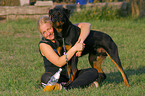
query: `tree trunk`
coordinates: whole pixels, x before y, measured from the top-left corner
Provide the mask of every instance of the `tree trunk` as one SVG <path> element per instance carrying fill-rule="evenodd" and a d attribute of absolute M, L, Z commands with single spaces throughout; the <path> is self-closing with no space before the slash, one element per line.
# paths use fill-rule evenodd
<path fill-rule="evenodd" d="M 144 5 L 143 7 L 144 1 L 142 0 L 127 0 L 125 1 L 129 1 L 130 8 L 131 14 L 133 17 L 137 17 L 145 15 L 144 14 Z"/>

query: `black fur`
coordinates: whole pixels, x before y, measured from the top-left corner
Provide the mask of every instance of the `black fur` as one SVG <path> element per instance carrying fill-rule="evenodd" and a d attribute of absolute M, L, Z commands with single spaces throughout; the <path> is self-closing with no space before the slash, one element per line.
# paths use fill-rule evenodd
<path fill-rule="evenodd" d="M 85 48 L 82 53 L 82 56 L 88 54 L 89 54 L 89 61 L 92 67 L 96 68 L 100 74 L 99 75 L 99 81 L 102 81 L 107 78 L 106 77 L 105 73 L 104 73 L 101 68 L 102 67 L 98 68 L 95 66 L 100 66 L 99 64 L 103 63 L 100 61 L 106 58 L 107 54 L 113 62 L 117 67 L 121 73 L 122 75 L 126 86 L 129 86 L 128 81 L 128 79 L 126 75 L 123 70 L 120 59 L 118 54 L 118 50 L 117 46 L 110 36 L 105 33 L 98 31 L 91 30 L 89 35 L 84 42 L 85 44 Z M 80 34 L 80 29 L 76 26 L 73 25 L 69 20 L 70 12 L 68 9 L 62 8 L 54 8 L 49 11 L 49 16 L 51 16 L 51 19 L 54 25 L 55 32 L 55 36 L 57 43 L 58 46 L 63 46 L 62 43 L 61 39 L 64 38 L 65 40 L 65 44 L 68 45 L 73 46 L 76 42 L 77 41 Z M 69 66 L 71 69 L 72 70 L 68 73 L 72 74 L 76 72 L 77 68 L 78 57 L 77 57 L 74 55 L 72 59 L 69 62 Z M 72 83 L 73 79 L 71 78 L 75 78 L 75 75 L 71 75 L 74 77 L 70 77 Z M 62 53 L 61 55 L 63 55 Z"/>

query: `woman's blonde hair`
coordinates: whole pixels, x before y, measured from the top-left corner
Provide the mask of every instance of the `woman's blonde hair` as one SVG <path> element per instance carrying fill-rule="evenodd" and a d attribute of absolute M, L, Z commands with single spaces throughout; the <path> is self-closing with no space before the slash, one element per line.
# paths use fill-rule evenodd
<path fill-rule="evenodd" d="M 40 35 L 40 40 L 42 38 L 42 34 L 40 32 L 40 26 L 44 24 L 49 23 L 51 26 L 52 24 L 52 22 L 50 17 L 46 16 L 41 16 L 43 17 L 40 17 L 37 23 L 37 27 L 39 31 Z"/>
<path fill-rule="evenodd" d="M 50 17 L 46 16 L 41 16 L 43 17 L 40 17 L 37 23 L 38 30 L 40 31 L 40 26 L 44 24 L 49 23 L 51 26 L 52 24 L 52 22 Z"/>

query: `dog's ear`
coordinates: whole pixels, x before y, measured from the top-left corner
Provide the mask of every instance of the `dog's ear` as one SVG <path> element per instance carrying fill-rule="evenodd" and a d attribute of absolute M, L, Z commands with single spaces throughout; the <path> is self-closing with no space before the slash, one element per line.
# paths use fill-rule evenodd
<path fill-rule="evenodd" d="M 63 8 L 63 11 L 66 15 L 68 19 L 70 16 L 70 10 L 68 9 Z"/>
<path fill-rule="evenodd" d="M 48 14 L 50 15 L 48 16 L 51 16 L 53 12 L 53 9 L 50 9 Z"/>

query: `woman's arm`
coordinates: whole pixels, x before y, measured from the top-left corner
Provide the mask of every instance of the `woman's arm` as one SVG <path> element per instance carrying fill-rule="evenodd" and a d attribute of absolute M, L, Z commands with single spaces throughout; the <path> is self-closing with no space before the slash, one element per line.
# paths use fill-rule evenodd
<path fill-rule="evenodd" d="M 81 30 L 81 31 L 80 35 L 78 39 L 78 41 L 80 40 L 82 41 L 79 41 L 83 43 L 85 39 L 86 39 L 90 32 L 91 24 L 89 23 L 78 23 L 74 25 L 78 26 Z M 79 56 L 77 57 L 81 56 L 82 52 L 78 52 L 77 51 L 76 56 Z"/>
<path fill-rule="evenodd" d="M 66 61 L 65 55 L 64 55 L 60 57 L 56 54 L 54 50 L 51 46 L 44 43 L 42 43 L 39 45 L 40 49 L 40 50 L 43 56 L 45 56 L 50 62 L 59 67 L 60 67 L 64 66 L 67 62 Z M 81 51 L 83 48 L 84 44 L 83 43 L 79 43 L 79 42 L 75 44 L 67 53 L 67 60 L 69 61 L 77 51 Z"/>
<path fill-rule="evenodd" d="M 90 32 L 91 26 L 91 24 L 89 23 L 76 23 L 78 24 L 73 24 L 77 26 L 81 29 L 80 35 L 78 39 L 78 42 L 80 39 L 82 43 L 83 43 L 85 39 L 86 39 Z"/>

